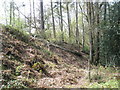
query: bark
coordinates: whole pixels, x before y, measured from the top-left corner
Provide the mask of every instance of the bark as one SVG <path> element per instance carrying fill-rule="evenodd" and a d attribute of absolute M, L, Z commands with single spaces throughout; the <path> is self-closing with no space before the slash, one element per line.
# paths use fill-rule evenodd
<path fill-rule="evenodd" d="M 51 1 L 51 8 L 52 16 L 53 28 L 53 32 L 54 38 L 56 38 L 56 34 L 55 27 L 54 16 L 53 9 L 53 5 L 52 0 Z"/>
<path fill-rule="evenodd" d="M 57 14 L 60 15 L 59 7 L 57 7 Z M 60 18 L 58 17 L 59 26 L 60 26 Z M 57 2 L 57 6 L 59 6 L 59 2 Z M 61 27 L 59 27 L 59 28 L 60 28 Z"/>
<path fill-rule="evenodd" d="M 12 23 L 12 2 L 10 2 L 10 26 Z"/>
<path fill-rule="evenodd" d="M 36 14 L 35 9 L 35 4 L 34 0 L 33 1 L 33 11 L 34 21 L 34 25 L 37 32 L 36 20 L 36 16 L 35 12 Z"/>
<path fill-rule="evenodd" d="M 91 81 L 90 71 L 91 67 L 90 65 L 92 61 L 93 63 L 93 43 L 92 32 L 93 28 L 92 17 L 92 2 L 87 2 L 87 9 L 88 19 L 89 23 L 88 21 L 89 27 L 89 37 L 90 49 L 90 53 L 89 57 L 90 55 L 88 63 L 88 68 L 89 74 L 88 72 L 89 81 Z"/>
<path fill-rule="evenodd" d="M 99 37 L 100 39 L 99 35 L 100 37 L 99 32 L 99 27 L 98 29 L 99 25 L 99 11 L 98 2 L 97 5 L 97 10 L 96 15 L 97 13 L 96 18 L 97 29 L 96 38 L 96 57 L 95 61 L 96 63 L 94 64 L 98 65 L 99 63 L 99 40 L 100 42 Z"/>
<path fill-rule="evenodd" d="M 83 28 L 82 37 L 82 51 L 84 51 L 85 40 L 85 36 L 84 38 L 85 35 L 84 26 L 84 21 L 83 12 L 84 14 L 82 7 L 80 5 L 79 3 L 79 5 L 81 10 L 82 16 L 82 30 Z"/>
<path fill-rule="evenodd" d="M 15 9 L 14 0 L 13 2 L 13 8 L 12 6 L 13 10 L 13 25 L 15 25 Z"/>
<path fill-rule="evenodd" d="M 76 43 L 79 44 L 79 36 L 78 23 L 78 2 L 76 0 Z"/>
<path fill-rule="evenodd" d="M 4 1 L 5 8 L 4 9 L 5 15 L 6 19 L 5 17 L 6 25 L 8 24 L 7 15 L 7 7 L 6 9 L 7 5 L 6 7 L 6 1 Z"/>
<path fill-rule="evenodd" d="M 40 10 L 41 14 L 40 12 L 41 16 L 40 14 L 41 18 L 40 16 L 41 20 L 40 19 L 41 23 L 42 34 L 44 34 L 44 18 L 43 5 L 43 0 L 40 0 Z"/>
<path fill-rule="evenodd" d="M 61 30 L 62 36 L 61 34 L 62 41 L 63 43 L 64 39 L 63 28 L 63 22 L 62 17 L 63 19 L 62 13 L 62 9 L 61 0 L 60 3 L 60 10 L 61 22 L 61 26 L 60 24 L 61 28 Z"/>
<path fill-rule="evenodd" d="M 69 7 L 69 3 L 68 1 L 66 6 L 67 8 L 67 14 L 68 26 L 69 36 L 69 40 L 71 40 L 71 29 L 70 24 L 70 20 Z"/>
<path fill-rule="evenodd" d="M 31 35 L 31 29 L 32 17 L 32 11 L 31 7 L 32 9 L 31 4 L 31 0 L 29 0 L 30 8 L 30 15 L 29 19 L 30 17 L 29 22 L 29 31 Z"/>

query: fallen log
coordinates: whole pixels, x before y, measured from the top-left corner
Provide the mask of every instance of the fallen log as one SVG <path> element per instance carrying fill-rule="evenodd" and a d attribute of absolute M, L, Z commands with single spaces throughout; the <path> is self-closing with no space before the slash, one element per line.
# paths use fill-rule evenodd
<path fill-rule="evenodd" d="M 46 40 L 40 39 L 36 39 L 46 44 L 48 48 L 51 46 L 58 48 L 65 51 L 73 54 L 77 56 L 82 56 L 81 53 L 71 50 L 67 49 L 56 44 L 54 44 Z"/>
<path fill-rule="evenodd" d="M 53 46 L 57 48 L 61 49 L 68 52 L 78 56 L 82 56 L 79 52 L 73 51 L 70 50 L 62 47 L 58 45 L 51 43 L 49 43 L 49 46 Z"/>

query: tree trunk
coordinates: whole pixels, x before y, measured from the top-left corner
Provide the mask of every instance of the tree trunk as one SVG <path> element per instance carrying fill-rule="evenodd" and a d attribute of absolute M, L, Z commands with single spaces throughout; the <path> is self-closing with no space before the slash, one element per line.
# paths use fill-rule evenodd
<path fill-rule="evenodd" d="M 63 22 L 62 17 L 63 19 L 62 13 L 62 9 L 61 0 L 60 1 L 60 10 L 61 22 L 61 26 L 60 24 L 61 28 L 61 30 L 62 36 L 61 34 L 62 42 L 64 41 L 64 37 L 63 26 Z"/>
<path fill-rule="evenodd" d="M 97 4 L 96 2 L 97 6 L 96 10 L 97 9 L 96 15 L 97 13 L 96 18 L 97 29 L 96 38 L 96 54 L 95 57 L 96 55 L 95 60 L 96 63 L 94 64 L 98 65 L 99 63 L 99 37 L 100 39 L 99 34 L 99 27 L 98 29 L 99 25 L 99 8 L 98 3 Z"/>
<path fill-rule="evenodd" d="M 29 0 L 30 8 L 30 15 L 29 19 L 30 17 L 29 22 L 29 31 L 31 35 L 31 27 L 32 17 L 32 13 L 31 4 L 31 0 Z"/>
<path fill-rule="evenodd" d="M 79 36 L 78 23 L 78 2 L 76 0 L 76 43 L 79 44 Z"/>
<path fill-rule="evenodd" d="M 40 0 L 40 10 L 41 14 L 40 12 L 41 16 L 41 21 L 40 19 L 41 23 L 41 27 L 42 31 L 41 30 L 42 34 L 42 37 L 45 38 L 44 25 L 44 18 L 43 5 L 43 0 Z"/>
<path fill-rule="evenodd" d="M 55 27 L 54 17 L 53 10 L 53 5 L 52 0 L 51 1 L 51 8 L 52 16 L 53 28 L 53 32 L 54 38 L 56 38 L 56 34 Z"/>
<path fill-rule="evenodd" d="M 36 21 L 36 16 L 35 12 L 36 14 L 35 9 L 35 4 L 34 0 L 33 1 L 33 10 L 34 22 L 35 28 L 37 32 Z"/>
<path fill-rule="evenodd" d="M 12 6 L 13 10 L 13 25 L 15 25 L 15 9 L 14 0 L 13 2 L 13 8 Z"/>
<path fill-rule="evenodd" d="M 93 25 L 92 20 L 92 12 L 91 14 L 92 10 L 92 2 L 87 2 L 87 11 L 88 17 L 89 31 L 89 36 L 90 50 L 90 57 L 88 63 L 88 67 L 89 75 L 88 73 L 89 77 L 90 82 L 91 81 L 90 70 L 91 66 L 90 65 L 92 61 L 93 63 L 93 44 L 92 31 L 93 27 L 92 23 Z"/>
<path fill-rule="evenodd" d="M 67 15 L 68 25 L 69 37 L 70 42 L 71 40 L 71 32 L 70 21 L 69 8 L 69 3 L 68 1 L 66 6 L 67 8 Z"/>
<path fill-rule="evenodd" d="M 8 24 L 7 13 L 7 7 L 6 9 L 7 5 L 6 7 L 6 1 L 4 1 L 5 8 L 4 9 L 5 15 L 6 19 L 5 17 L 6 25 Z"/>
<path fill-rule="evenodd" d="M 12 23 L 12 2 L 10 2 L 10 26 Z"/>
<path fill-rule="evenodd" d="M 83 28 L 82 37 L 82 51 L 84 51 L 85 41 L 85 36 L 84 38 L 85 34 L 84 27 L 84 23 L 83 12 L 84 14 L 82 7 L 80 5 L 79 3 L 79 5 L 81 10 L 82 16 L 82 30 Z"/>

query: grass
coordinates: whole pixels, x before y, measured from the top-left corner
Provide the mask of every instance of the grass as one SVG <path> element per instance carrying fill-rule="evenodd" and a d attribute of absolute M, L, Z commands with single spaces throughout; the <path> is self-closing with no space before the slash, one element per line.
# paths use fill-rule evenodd
<path fill-rule="evenodd" d="M 9 32 L 9 33 L 13 35 L 13 37 L 18 39 L 24 42 L 29 43 L 30 36 L 26 31 L 15 28 L 14 28 L 10 26 L 4 26 L 5 30 Z"/>

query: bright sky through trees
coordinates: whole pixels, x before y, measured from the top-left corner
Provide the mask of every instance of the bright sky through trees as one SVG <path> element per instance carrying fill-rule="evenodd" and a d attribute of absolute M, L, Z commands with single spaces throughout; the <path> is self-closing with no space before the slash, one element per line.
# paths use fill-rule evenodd
<path fill-rule="evenodd" d="M 4 6 L 4 2 L 6 2 L 8 8 L 9 7 L 9 2 L 12 1 L 12 0 L 0 0 L 0 23 L 5 23 L 5 19 L 4 18 L 5 18 L 4 8 L 5 6 Z M 24 2 L 26 8 L 25 8 L 26 15 L 29 15 L 29 0 L 13 0 L 17 4 L 18 7 L 21 7 L 19 8 L 21 12 L 24 12 L 22 5 Z M 44 4 L 45 7 L 47 7 L 48 4 L 51 4 L 49 3 L 50 2 L 50 0 L 43 0 Z M 100 3 L 101 1 L 109 1 L 109 2 L 112 2 L 112 1 L 120 1 L 120 0 L 97 0 L 97 2 L 99 1 Z M 39 0 L 35 0 L 36 5 L 39 5 Z M 57 1 L 57 0 L 53 0 L 53 2 Z M 62 0 L 63 2 L 68 0 Z M 89 0 L 84 0 L 84 1 L 89 1 Z M 94 0 L 95 2 L 96 0 Z M 22 15 L 21 17 L 23 17 Z M 76 0 L 73 1 L 76 1 Z M 58 0 L 59 1 L 59 0 Z M 79 1 L 79 0 L 78 0 Z"/>

